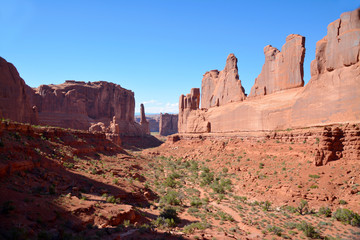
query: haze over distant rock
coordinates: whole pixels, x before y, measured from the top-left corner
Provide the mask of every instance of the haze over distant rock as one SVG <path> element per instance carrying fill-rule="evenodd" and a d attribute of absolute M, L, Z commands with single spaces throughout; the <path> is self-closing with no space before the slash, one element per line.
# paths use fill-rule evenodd
<path fill-rule="evenodd" d="M 167 114 L 169 113 L 162 114 L 161 112 L 160 116 L 159 133 L 162 136 L 167 136 L 178 132 L 178 114 Z"/>
<path fill-rule="evenodd" d="M 201 108 L 205 108 L 207 109 L 211 107 L 223 105 L 227 103 L 232 102 L 241 101 L 245 99 L 245 91 L 241 84 L 238 73 L 237 60 L 234 54 L 230 54 L 227 58 L 225 67 L 223 71 L 213 70 L 205 73 L 202 80 L 201 93 Z"/>
<path fill-rule="evenodd" d="M 33 108 L 26 93 L 28 87 L 20 76 L 17 70 L 14 65 L 8 62 L 4 59 L 0 57 L 0 86 L 1 84 L 0 93 L 0 118 L 12 119 L 12 120 L 20 122 L 26 122 L 35 124 L 37 123 L 36 108 Z"/>
<path fill-rule="evenodd" d="M 252 88 L 249 97 L 265 95 L 273 93 L 277 91 L 304 86 L 303 73 L 303 66 L 305 54 L 305 37 L 295 34 L 291 34 L 286 39 L 286 43 L 282 46 L 281 52 L 276 48 L 268 45 L 264 48 L 265 62 L 259 75 L 255 80 L 255 83 Z"/>

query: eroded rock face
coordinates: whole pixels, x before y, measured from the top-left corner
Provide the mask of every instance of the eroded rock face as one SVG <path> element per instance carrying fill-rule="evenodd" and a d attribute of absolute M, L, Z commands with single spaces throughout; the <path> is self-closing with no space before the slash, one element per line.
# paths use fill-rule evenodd
<path fill-rule="evenodd" d="M 15 121 L 28 123 L 37 124 L 36 108 L 33 109 L 33 105 L 30 105 L 29 99 L 26 93 L 29 88 L 31 92 L 31 88 L 26 85 L 24 81 L 20 76 L 17 70 L 14 65 L 8 62 L 4 59 L 0 57 L 0 86 L 1 84 L 0 93 L 0 118 L 10 119 Z"/>
<path fill-rule="evenodd" d="M 159 132 L 161 136 L 166 136 L 177 133 L 178 131 L 178 115 L 176 114 L 170 114 L 164 113 L 166 114 L 160 114 L 160 121 L 159 128 Z"/>
<path fill-rule="evenodd" d="M 223 71 L 213 70 L 205 73 L 202 80 L 201 93 L 201 107 L 207 109 L 211 107 L 223 105 L 230 102 L 234 102 L 241 101 L 245 99 L 245 91 L 241 84 L 238 73 L 237 63 L 237 59 L 234 54 L 230 54 L 227 58 L 225 67 Z"/>
<path fill-rule="evenodd" d="M 359 62 L 360 48 L 360 8 L 351 12 L 347 12 L 342 14 L 339 19 L 329 24 L 327 34 L 323 39 L 317 42 L 316 49 L 316 57 L 311 64 L 311 74 L 312 78 L 324 73 L 333 71 L 334 70 L 353 65 Z"/>
<path fill-rule="evenodd" d="M 143 104 L 141 104 L 140 107 L 140 124 L 143 129 L 143 130 L 146 134 L 150 134 L 149 122 L 147 120 L 145 114 L 145 109 Z"/>
<path fill-rule="evenodd" d="M 318 42 L 316 55 L 316 59 L 312 62 L 312 78 L 305 87 L 299 86 L 269 94 L 267 87 L 266 95 L 256 98 L 248 98 L 244 101 L 228 103 L 215 108 L 186 110 L 184 96 L 180 97 L 179 126 L 179 133 L 231 133 L 251 131 L 268 131 L 292 128 L 298 128 L 336 124 L 359 123 L 360 115 L 360 72 L 359 51 L 360 45 L 359 30 L 360 18 L 359 9 L 352 12 L 342 14 L 340 19 L 329 25 L 328 36 Z M 293 45 L 292 41 L 298 42 L 298 53 L 302 53 L 302 37 L 297 35 L 292 36 L 287 42 L 289 46 Z M 275 59 L 280 56 L 284 57 L 284 53 L 289 51 L 284 49 L 280 53 L 275 49 L 268 47 L 268 51 L 272 52 Z M 326 155 L 323 149 L 319 149 L 318 158 L 319 164 Z M 299 79 L 298 83 L 302 81 L 300 69 L 295 75 L 299 77 L 287 79 Z M 296 65 L 301 66 L 301 54 L 297 58 Z M 338 34 L 334 35 L 334 26 L 338 26 Z M 294 73 L 293 68 L 289 68 L 289 76 Z M 338 62 L 330 60 L 338 57 Z M 265 66 L 262 73 L 267 71 Z"/>
<path fill-rule="evenodd" d="M 139 124 L 136 123 L 134 117 L 135 101 L 133 92 L 123 88 L 116 84 L 102 81 L 98 82 L 88 82 L 88 83 L 69 80 L 62 84 L 56 85 L 42 85 L 35 89 L 35 93 L 30 96 L 31 101 L 33 105 L 37 106 L 38 114 L 40 123 L 45 125 L 86 130 L 95 124 L 102 122 L 106 127 L 115 128 L 109 132 L 118 134 L 122 134 L 138 136 L 144 134 L 144 132 Z M 116 127 L 110 123 L 116 121 Z"/>
<path fill-rule="evenodd" d="M 276 48 L 269 45 L 264 48 L 265 60 L 262 70 L 258 77 L 255 79 L 255 83 L 251 90 L 249 97 L 260 96 L 270 94 L 279 91 L 304 86 L 303 75 L 303 66 L 305 54 L 305 37 L 295 34 L 291 34 L 286 39 L 286 43 L 282 46 L 281 52 Z"/>

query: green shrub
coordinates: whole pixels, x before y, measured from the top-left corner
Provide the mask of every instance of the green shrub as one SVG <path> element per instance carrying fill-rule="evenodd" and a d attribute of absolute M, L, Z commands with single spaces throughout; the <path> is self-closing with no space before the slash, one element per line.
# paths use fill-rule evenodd
<path fill-rule="evenodd" d="M 65 168 L 69 168 L 70 169 L 74 168 L 74 163 L 66 162 L 64 162 L 63 165 Z"/>
<path fill-rule="evenodd" d="M 302 215 L 307 213 L 309 209 L 308 208 L 308 203 L 307 201 L 302 199 L 300 202 L 298 208 L 297 206 L 297 211 Z"/>
<path fill-rule="evenodd" d="M 193 233 L 196 229 L 200 230 L 204 230 L 210 227 L 210 225 L 206 223 L 199 222 L 195 222 L 185 226 L 183 229 L 184 233 L 188 234 Z"/>
<path fill-rule="evenodd" d="M 332 212 L 330 208 L 328 207 L 321 207 L 319 210 L 319 214 L 322 215 L 324 215 L 326 217 L 331 217 Z"/>
<path fill-rule="evenodd" d="M 271 202 L 269 201 L 265 201 L 262 205 L 262 207 L 264 211 L 269 211 L 271 206 Z"/>
<path fill-rule="evenodd" d="M 301 223 L 297 225 L 297 229 L 304 232 L 305 236 L 311 238 L 318 238 L 320 237 L 319 234 L 311 224 L 304 221 L 301 222 Z"/>
<path fill-rule="evenodd" d="M 166 208 L 161 212 L 159 217 L 153 222 L 154 225 L 158 227 L 164 227 L 171 228 L 176 227 L 177 224 L 180 223 L 180 220 L 177 213 L 175 209 L 171 208 Z"/>
<path fill-rule="evenodd" d="M 342 208 L 338 208 L 333 214 L 333 218 L 344 223 L 351 224 L 349 225 L 356 226 L 360 226 L 360 218 L 359 214 L 355 213 L 352 211 L 348 209 Z"/>
<path fill-rule="evenodd" d="M 172 205 L 179 205 L 181 204 L 181 200 L 179 198 L 179 193 L 175 191 L 172 190 L 170 191 L 165 195 L 161 198 L 161 202 Z"/>
<path fill-rule="evenodd" d="M 193 197 L 191 200 L 190 204 L 191 206 L 200 207 L 202 204 L 202 202 L 199 197 Z"/>
<path fill-rule="evenodd" d="M 283 231 L 280 227 L 269 225 L 267 228 L 268 231 L 273 233 L 278 236 L 281 236 Z"/>
<path fill-rule="evenodd" d="M 110 203 L 119 204 L 121 202 L 120 198 L 115 198 L 115 197 L 111 195 L 106 197 L 106 202 Z"/>
<path fill-rule="evenodd" d="M 320 176 L 315 174 L 316 175 L 311 175 L 310 173 L 309 177 L 312 178 L 316 179 L 320 178 Z"/>
<path fill-rule="evenodd" d="M 210 187 L 212 188 L 215 193 L 222 194 L 226 193 L 226 191 L 231 191 L 231 184 L 232 184 L 230 179 L 222 179 L 213 182 Z"/>
<path fill-rule="evenodd" d="M 212 172 L 210 172 L 209 168 L 205 167 L 204 169 L 203 167 L 203 171 L 200 176 L 201 178 L 201 180 L 200 185 L 202 186 L 209 185 L 213 182 L 214 178 L 214 173 Z"/>
<path fill-rule="evenodd" d="M 341 199 L 340 201 L 339 199 L 339 204 L 344 205 L 348 204 L 347 203 L 346 201 Z"/>
<path fill-rule="evenodd" d="M 164 186 L 170 187 L 171 188 L 175 188 L 177 184 L 177 180 L 176 182 L 175 179 L 169 176 L 169 177 L 166 178 L 164 182 Z"/>

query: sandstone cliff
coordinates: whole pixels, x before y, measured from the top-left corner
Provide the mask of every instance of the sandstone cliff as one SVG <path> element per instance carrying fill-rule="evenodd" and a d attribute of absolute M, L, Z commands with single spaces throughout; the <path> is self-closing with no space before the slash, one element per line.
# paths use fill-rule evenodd
<path fill-rule="evenodd" d="M 273 89 L 280 89 L 284 90 L 269 94 L 267 87 L 266 95 L 255 98 L 249 98 L 241 102 L 234 102 L 205 110 L 190 108 L 184 104 L 189 97 L 180 97 L 179 120 L 179 133 L 222 133 L 252 131 L 259 131 L 327 125 L 337 123 L 358 123 L 360 119 L 360 64 L 359 59 L 360 37 L 360 18 L 359 9 L 354 11 L 342 14 L 340 19 L 329 25 L 327 36 L 317 44 L 316 58 L 312 63 L 312 77 L 310 81 L 305 87 L 301 87 L 302 81 L 302 74 L 299 69 L 296 75 L 298 85 L 288 84 L 286 88 L 293 86 L 297 87 L 285 90 L 283 82 L 274 82 Z M 296 65 L 300 67 L 301 53 L 297 58 Z M 289 77 L 293 74 L 293 69 L 289 68 Z M 297 41 L 302 42 L 300 35 Z M 299 53 L 303 52 L 299 46 Z M 287 52 L 284 48 L 281 52 Z"/>
<path fill-rule="evenodd" d="M 37 120 L 36 112 L 32 105 L 30 105 L 30 102 L 26 92 L 29 87 L 25 83 L 23 79 L 20 76 L 17 70 L 14 65 L 8 62 L 4 59 L 0 57 L 0 86 L 1 84 L 0 93 L 0 118 L 11 119 L 15 121 L 36 124 Z"/>
<path fill-rule="evenodd" d="M 291 34 L 286 39 L 286 43 L 282 46 L 281 52 L 276 48 L 269 45 L 264 48 L 265 60 L 262 70 L 258 77 L 255 79 L 255 83 L 251 90 L 250 97 L 265 95 L 273 93 L 277 91 L 304 86 L 303 75 L 303 66 L 305 54 L 305 37 L 295 34 Z"/>
<path fill-rule="evenodd" d="M 39 120 L 40 124 L 46 125 L 85 130 L 89 129 L 91 126 L 100 122 L 106 126 L 112 128 L 110 132 L 118 134 L 133 135 L 137 136 L 145 134 L 139 124 L 135 123 L 134 114 L 135 104 L 134 93 L 115 84 L 107 82 L 88 82 L 88 83 L 69 80 L 62 84 L 56 85 L 42 85 L 35 89 L 35 91 L 29 94 L 32 104 L 37 106 Z"/>
<path fill-rule="evenodd" d="M 166 136 L 177 133 L 178 131 L 178 114 L 166 114 L 168 113 L 162 114 L 161 112 L 160 116 L 159 133 L 162 136 Z"/>
<path fill-rule="evenodd" d="M 238 73 L 237 60 L 234 54 L 230 54 L 227 58 L 225 67 L 223 71 L 214 70 L 205 73 L 202 80 L 201 93 L 201 107 L 207 109 L 211 107 L 223 105 L 227 103 L 241 101 L 245 99 L 245 91 L 241 84 Z"/>

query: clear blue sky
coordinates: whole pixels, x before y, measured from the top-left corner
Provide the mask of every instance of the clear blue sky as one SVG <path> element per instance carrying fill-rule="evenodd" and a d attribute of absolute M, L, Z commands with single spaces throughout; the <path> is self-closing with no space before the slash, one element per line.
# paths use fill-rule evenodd
<path fill-rule="evenodd" d="M 59 84 L 69 79 L 83 81 L 94 81 L 103 80 L 116 83 L 135 92 L 137 113 L 141 102 L 145 102 L 146 113 L 169 112 L 177 112 L 179 96 L 190 92 L 191 87 L 200 87 L 202 76 L 206 71 L 214 69 L 223 70 L 228 53 L 234 53 L 238 59 L 239 75 L 247 94 L 264 64 L 263 47 L 269 44 L 281 49 L 286 37 L 292 33 L 300 34 L 306 37 L 305 78 L 306 83 L 310 78 L 310 62 L 315 58 L 315 43 L 326 35 L 327 25 L 340 17 L 341 13 L 353 10 L 360 6 L 360 2 L 351 0 L 253 1 L 158 0 L 131 1 L 111 0 L 64 0 L 60 1 L 38 0 L 0 0 L 0 20 L 1 24 L 0 47 L 0 56 L 13 63 L 26 83 L 32 87 L 36 87 L 42 84 Z"/>

